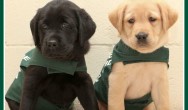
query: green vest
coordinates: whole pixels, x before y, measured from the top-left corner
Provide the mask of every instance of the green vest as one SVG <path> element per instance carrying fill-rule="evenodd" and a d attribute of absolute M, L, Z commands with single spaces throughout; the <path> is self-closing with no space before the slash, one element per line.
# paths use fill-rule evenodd
<path fill-rule="evenodd" d="M 142 62 L 163 62 L 167 64 L 168 67 L 169 52 L 168 48 L 162 47 L 151 53 L 144 54 L 142 53 L 137 52 L 139 51 L 134 50 L 126 45 L 120 40 L 115 46 L 112 53 L 103 67 L 101 73 L 98 77 L 94 84 L 95 91 L 98 99 L 103 102 L 107 104 L 108 100 L 108 77 L 111 72 L 112 66 L 114 63 L 118 62 L 122 62 L 125 64 L 137 63 Z M 143 110 L 146 106 L 152 102 L 151 93 L 149 93 L 140 98 L 136 99 L 125 100 L 125 109 L 128 110 Z"/>
<path fill-rule="evenodd" d="M 48 74 L 60 74 L 64 73 L 72 75 L 77 71 L 81 71 L 86 72 L 87 70 L 86 65 L 78 66 L 79 64 L 79 62 L 75 61 L 62 61 L 58 60 L 50 59 L 43 57 L 39 50 L 36 48 L 34 48 L 25 54 L 25 55 L 21 62 L 20 67 L 20 71 L 15 79 L 9 88 L 5 96 L 5 97 L 15 101 L 19 103 L 21 99 L 21 94 L 23 85 L 24 77 L 25 70 L 26 70 L 28 66 L 33 65 L 35 65 L 47 68 Z M 49 102 L 41 97 L 39 97 L 36 106 L 36 110 L 68 110 L 71 108 L 72 108 L 73 103 L 64 106 L 53 104 Z"/>

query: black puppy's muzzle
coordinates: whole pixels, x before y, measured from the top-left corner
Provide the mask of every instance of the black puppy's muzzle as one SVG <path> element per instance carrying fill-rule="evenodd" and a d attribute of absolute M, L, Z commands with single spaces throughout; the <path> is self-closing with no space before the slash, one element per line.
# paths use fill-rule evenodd
<path fill-rule="evenodd" d="M 68 58 L 72 55 L 70 55 L 73 49 L 73 45 L 69 44 L 71 43 L 62 42 L 67 40 L 64 39 L 64 40 L 61 38 L 56 36 L 55 38 L 53 35 L 53 38 L 51 37 L 44 39 L 44 43 L 41 50 L 43 55 L 49 58 Z"/>
<path fill-rule="evenodd" d="M 148 34 L 144 32 L 139 32 L 139 33 L 134 36 L 138 39 L 137 40 L 138 44 L 146 44 L 147 42 Z"/>
<path fill-rule="evenodd" d="M 46 46 L 49 48 L 47 49 L 54 50 L 58 48 L 58 44 L 57 40 L 53 39 L 48 41 L 47 40 Z"/>

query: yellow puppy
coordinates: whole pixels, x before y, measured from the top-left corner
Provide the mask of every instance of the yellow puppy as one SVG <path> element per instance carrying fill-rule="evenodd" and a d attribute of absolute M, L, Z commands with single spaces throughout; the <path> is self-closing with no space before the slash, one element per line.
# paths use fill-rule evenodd
<path fill-rule="evenodd" d="M 115 46 L 112 54 L 109 58 L 97 80 L 94 84 L 100 110 L 165 110 L 169 110 L 169 104 L 168 81 L 167 75 L 168 63 L 168 48 L 162 47 L 167 43 L 168 39 L 167 34 L 167 30 L 176 22 L 177 18 L 177 13 L 166 4 L 161 2 L 149 0 L 132 0 L 122 4 L 109 14 L 109 19 L 114 27 L 117 29 L 120 35 L 121 41 Z M 117 56 L 122 56 L 118 59 L 113 57 Z M 103 73 L 108 70 L 109 74 Z M 129 55 L 129 50 L 131 52 Z"/>

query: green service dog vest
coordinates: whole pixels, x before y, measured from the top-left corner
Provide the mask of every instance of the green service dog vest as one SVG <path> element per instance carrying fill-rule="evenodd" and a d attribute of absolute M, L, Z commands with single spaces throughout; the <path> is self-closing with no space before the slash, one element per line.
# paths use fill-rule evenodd
<path fill-rule="evenodd" d="M 35 65 L 45 67 L 47 68 L 48 74 L 60 74 L 64 73 L 72 75 L 77 71 L 81 71 L 86 72 L 87 70 L 86 65 L 81 66 L 77 66 L 79 62 L 73 61 L 62 61 L 53 59 L 49 59 L 42 56 L 38 49 L 34 48 L 25 54 L 25 55 L 21 62 L 20 67 L 20 71 L 8 90 L 5 97 L 20 103 L 21 98 L 21 94 L 23 85 L 25 70 L 31 65 Z M 73 103 L 66 105 L 57 105 L 49 102 L 43 98 L 41 97 L 39 97 L 36 106 L 36 110 L 68 110 L 71 108 L 72 108 Z"/>
<path fill-rule="evenodd" d="M 97 97 L 99 100 L 107 104 L 108 100 L 108 77 L 111 72 L 112 66 L 114 63 L 118 62 L 122 62 L 125 64 L 137 63 L 142 62 L 162 62 L 167 63 L 167 67 L 168 66 L 169 52 L 168 48 L 162 47 L 151 53 L 147 53 L 147 54 L 140 53 L 135 50 L 134 50 L 126 45 L 120 40 L 115 46 L 112 53 L 103 67 L 101 74 L 100 74 L 95 82 L 94 86 Z M 136 99 L 125 100 L 125 109 L 128 110 L 143 110 L 146 106 L 152 102 L 151 93 L 149 93 L 144 96 L 140 98 Z"/>

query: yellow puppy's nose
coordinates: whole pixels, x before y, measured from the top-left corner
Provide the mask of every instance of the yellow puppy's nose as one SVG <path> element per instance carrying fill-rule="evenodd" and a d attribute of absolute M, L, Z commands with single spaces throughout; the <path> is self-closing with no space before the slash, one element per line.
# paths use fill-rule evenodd
<path fill-rule="evenodd" d="M 148 34 L 144 32 L 139 32 L 139 33 L 135 35 L 138 41 L 141 42 L 145 42 L 147 40 Z"/>

